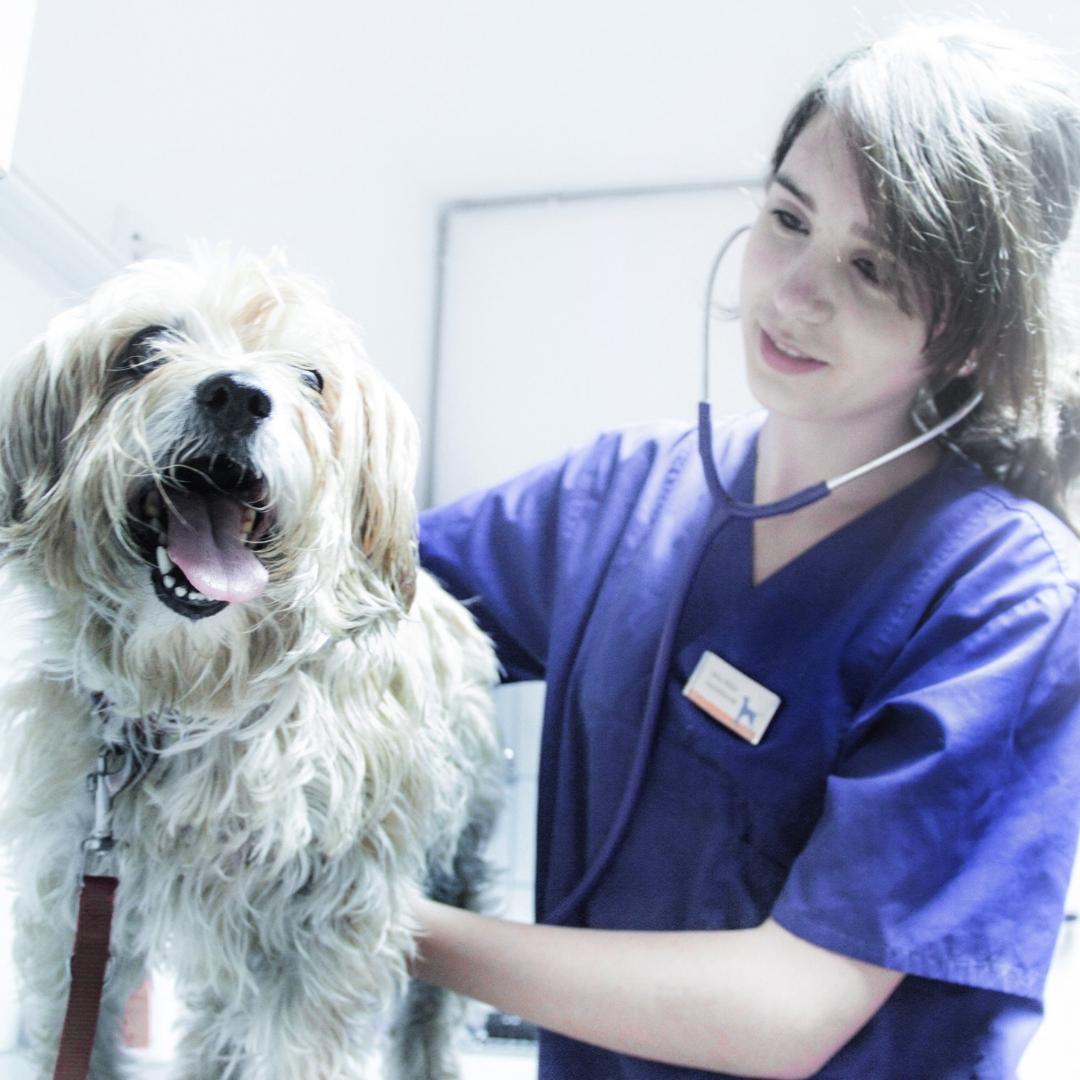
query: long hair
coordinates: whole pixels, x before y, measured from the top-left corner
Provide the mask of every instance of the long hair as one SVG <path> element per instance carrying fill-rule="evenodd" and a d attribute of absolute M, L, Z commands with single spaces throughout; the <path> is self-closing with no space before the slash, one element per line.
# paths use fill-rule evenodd
<path fill-rule="evenodd" d="M 1070 328 L 1073 315 L 1056 278 L 1057 257 L 1071 230 L 1080 182 L 1080 107 L 1069 72 L 1052 52 L 1020 34 L 979 23 L 919 24 L 844 56 L 806 91 L 786 120 L 771 161 L 774 176 L 798 134 L 817 113 L 825 110 L 839 123 L 852 150 L 864 200 L 877 240 L 898 266 L 898 301 L 905 310 L 924 313 L 929 328 L 925 351 L 932 373 L 916 404 L 916 419 L 925 424 L 947 415 L 980 390 L 982 405 L 951 434 L 952 442 L 990 476 L 1069 519 L 1069 486 L 1080 466 L 1080 378 Z"/>

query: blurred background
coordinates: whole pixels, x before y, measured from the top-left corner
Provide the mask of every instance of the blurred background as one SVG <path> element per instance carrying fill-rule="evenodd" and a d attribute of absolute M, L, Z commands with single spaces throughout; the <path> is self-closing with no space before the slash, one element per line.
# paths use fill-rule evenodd
<path fill-rule="evenodd" d="M 665 415 L 692 419 L 699 390 L 705 277 L 716 245 L 753 215 L 758 183 L 781 120 L 804 83 L 836 54 L 915 15 L 983 15 L 1035 33 L 1064 49 L 1080 71 L 1080 7 L 1068 0 L 1022 0 L 982 5 L 885 0 L 733 3 L 712 0 L 414 0 L 310 0 L 302 5 L 282 0 L 3 0 L 0 25 L 0 364 L 7 362 L 61 310 L 113 269 L 142 256 L 183 255 L 192 239 L 260 252 L 283 248 L 293 266 L 322 280 L 335 303 L 361 325 L 371 354 L 418 414 L 426 451 L 417 489 L 421 504 L 447 499 L 556 453 L 606 426 Z M 500 907 L 514 917 L 531 918 L 532 813 L 541 686 L 500 691 L 512 799 L 495 852 L 503 870 Z M 1076 1077 L 1080 1054 L 1080 968 L 1068 923 L 1051 982 L 1047 1023 L 1025 1060 L 1024 1080 Z M 0 1077 L 18 1078 L 18 1013 L 4 893 L 0 891 Z M 131 1037 L 145 1045 L 148 1077 L 168 1062 L 174 1007 L 167 978 L 159 977 Z M 713 345 L 714 400 L 721 411 L 749 408 L 735 327 L 719 325 Z M 468 1048 L 470 1079 L 533 1077 L 531 1050 L 519 1040 L 490 1038 Z M 470 1026 L 502 1036 L 514 1033 L 473 1009 Z M 718 284 L 718 300 L 734 296 L 733 277 Z"/>

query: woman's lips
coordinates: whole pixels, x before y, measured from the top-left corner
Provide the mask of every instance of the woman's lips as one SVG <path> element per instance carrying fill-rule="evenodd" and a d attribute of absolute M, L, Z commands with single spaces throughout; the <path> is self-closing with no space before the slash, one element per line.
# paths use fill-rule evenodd
<path fill-rule="evenodd" d="M 781 349 L 763 328 L 760 333 L 759 342 L 762 357 L 766 364 L 776 370 L 786 374 L 806 374 L 821 370 L 827 367 L 826 363 L 804 355 L 794 355 Z"/>

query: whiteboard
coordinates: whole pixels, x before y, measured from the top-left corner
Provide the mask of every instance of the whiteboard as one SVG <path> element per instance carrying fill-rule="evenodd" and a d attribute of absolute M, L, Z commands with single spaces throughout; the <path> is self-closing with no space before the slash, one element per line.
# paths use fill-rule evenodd
<path fill-rule="evenodd" d="M 644 188 L 627 191 L 569 193 L 452 204 L 444 210 L 441 224 L 433 389 L 427 445 L 428 503 L 439 503 L 496 482 L 585 441 L 602 430 L 666 417 L 694 422 L 702 383 L 702 346 L 707 278 L 715 252 L 724 239 L 755 216 L 754 182 L 722 181 L 694 186 Z M 716 412 L 739 412 L 754 406 L 745 381 L 741 332 L 737 321 L 712 320 L 712 398 Z M 724 262 L 713 298 L 734 305 L 742 241 L 737 241 Z"/>

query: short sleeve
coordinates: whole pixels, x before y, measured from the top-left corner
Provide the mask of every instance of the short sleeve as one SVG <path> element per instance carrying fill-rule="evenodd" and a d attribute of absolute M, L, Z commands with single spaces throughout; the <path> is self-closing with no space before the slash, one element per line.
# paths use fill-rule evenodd
<path fill-rule="evenodd" d="M 422 565 L 471 610 L 482 629 L 492 637 L 508 680 L 543 678 L 550 621 L 551 580 L 556 556 L 560 493 L 566 462 L 552 462 L 489 491 L 478 492 L 446 506 L 423 512 L 420 518 L 420 555 Z"/>
<path fill-rule="evenodd" d="M 827 783 L 823 815 L 795 862 L 772 914 L 789 931 L 826 948 L 909 974 L 1038 998 L 1057 938 L 1076 845 L 1080 788 L 1080 615 L 1074 585 L 1050 584 L 980 618 L 976 585 L 957 602 L 944 602 L 917 630 L 857 712 Z"/>
<path fill-rule="evenodd" d="M 553 639 L 568 648 L 576 628 L 587 616 L 589 598 L 606 571 L 608 561 L 652 485 L 664 483 L 673 446 L 686 438 L 685 426 L 645 427 L 604 434 L 587 446 L 490 489 L 420 515 L 420 562 L 457 598 L 469 605 L 481 627 L 493 638 L 508 681 L 545 678 Z"/>

